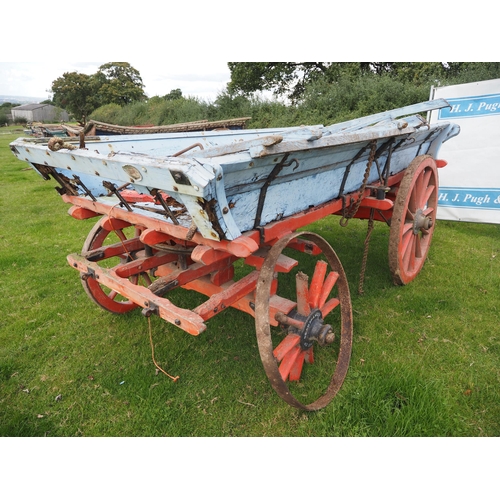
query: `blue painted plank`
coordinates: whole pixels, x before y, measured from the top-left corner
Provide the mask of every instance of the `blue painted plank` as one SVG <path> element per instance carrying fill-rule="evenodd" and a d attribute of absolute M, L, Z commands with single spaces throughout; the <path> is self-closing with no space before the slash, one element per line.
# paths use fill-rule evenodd
<path fill-rule="evenodd" d="M 49 150 L 47 140 L 19 138 L 10 145 L 13 153 L 36 169 L 36 165 L 45 165 L 71 180 L 76 173 L 93 195 L 108 203 L 116 203 L 116 198 L 110 198 L 101 181 L 107 180 L 119 186 L 129 183 L 138 193 L 148 193 L 153 189 L 160 189 L 185 206 L 190 216 L 181 218 L 181 224 L 188 226 L 194 222 L 203 236 L 210 239 L 235 239 L 243 232 L 254 227 L 260 191 L 274 167 L 285 159 L 291 164 L 283 168 L 268 187 L 260 221 L 265 224 L 339 197 L 346 167 L 350 164 L 350 172 L 345 183 L 343 194 L 355 192 L 361 186 L 369 154 L 368 149 L 352 163 L 356 155 L 372 141 L 376 141 L 377 148 L 392 138 L 398 145 L 391 158 L 391 174 L 406 169 L 415 155 L 427 153 L 437 156 L 441 144 L 460 132 L 456 125 L 445 123 L 430 126 L 417 115 L 401 118 L 409 113 L 418 113 L 446 106 L 446 100 L 437 100 L 386 112 L 328 127 L 320 125 L 305 127 L 144 135 L 138 136 L 116 136 L 87 141 L 85 149 L 71 149 Z M 373 166 L 369 181 L 374 183 L 380 175 Z M 380 164 L 385 165 L 386 151 L 379 159 Z M 193 145 L 197 146 L 184 153 L 178 153 Z M 212 213 L 208 213 L 206 207 L 210 201 Z M 75 185 L 82 197 L 85 191 Z"/>

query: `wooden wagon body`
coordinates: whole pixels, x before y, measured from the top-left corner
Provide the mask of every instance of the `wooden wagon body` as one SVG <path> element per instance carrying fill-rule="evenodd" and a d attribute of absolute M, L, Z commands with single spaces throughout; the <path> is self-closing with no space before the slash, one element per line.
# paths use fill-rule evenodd
<path fill-rule="evenodd" d="M 450 123 L 430 125 L 418 114 L 449 105 L 443 100 L 435 100 L 326 127 L 321 125 L 270 129 L 214 131 L 127 136 L 38 139 L 19 138 L 10 145 L 17 158 L 26 161 L 45 179 L 54 178 L 64 201 L 72 205 L 70 213 L 76 220 L 102 216 L 86 239 L 82 252 L 68 256 L 69 263 L 81 273 L 85 290 L 95 302 L 111 312 L 122 313 L 141 306 L 145 315 L 155 314 L 195 336 L 206 329 L 206 320 L 230 306 L 255 316 L 260 355 L 272 386 L 287 403 L 310 411 L 324 407 L 338 391 L 346 375 L 352 345 L 352 316 L 349 291 L 342 265 L 328 242 L 314 233 L 297 231 L 302 227 L 328 215 L 339 214 L 342 226 L 352 217 L 383 221 L 391 225 L 390 263 L 395 282 L 403 285 L 416 277 L 425 260 L 433 232 L 438 190 L 437 167 L 447 164 L 437 157 L 441 144 L 459 133 L 459 127 Z M 312 402 L 304 403 L 290 388 L 290 382 L 301 379 L 304 364 L 314 364 L 313 348 L 329 351 L 334 373 Z M 278 295 L 278 273 L 286 274 L 298 267 L 298 260 L 285 254 L 289 248 L 306 254 L 321 255 L 327 260 L 317 260 L 310 283 L 302 271 L 296 274 L 295 296 L 289 299 Z M 177 307 L 167 299 L 169 290 L 180 287 L 195 290 L 209 297 L 192 311 Z M 256 269 L 240 280 L 234 281 L 234 263 L 240 259 Z M 274 326 L 279 326 L 284 337 L 275 341 Z"/>

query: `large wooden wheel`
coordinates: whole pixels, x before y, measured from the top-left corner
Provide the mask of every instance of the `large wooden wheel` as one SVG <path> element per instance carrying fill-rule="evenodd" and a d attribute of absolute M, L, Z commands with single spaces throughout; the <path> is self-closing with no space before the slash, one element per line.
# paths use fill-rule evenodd
<path fill-rule="evenodd" d="M 428 253 L 434 230 L 438 199 L 438 177 L 436 163 L 430 155 L 420 155 L 413 160 L 406 171 L 399 187 L 393 211 L 389 240 L 389 264 L 394 283 L 398 285 L 403 285 L 412 281 L 422 269 Z"/>
<path fill-rule="evenodd" d="M 101 267 L 111 268 L 135 259 L 137 255 L 130 244 L 142 231 L 134 226 L 111 229 L 106 229 L 101 225 L 104 218 L 94 225 L 84 243 L 81 254 L 93 261 L 98 262 Z M 82 284 L 85 291 L 94 302 L 107 311 L 118 314 L 123 314 L 135 309 L 137 305 L 113 290 L 106 287 L 90 276 L 82 273 Z M 137 284 L 140 276 L 134 275 L 129 278 L 133 284 Z M 147 285 L 151 285 L 151 281 L 146 274 L 142 275 Z"/>
<path fill-rule="evenodd" d="M 352 349 L 352 313 L 350 295 L 347 280 L 339 259 L 327 241 L 314 233 L 302 232 L 283 237 L 270 250 L 261 269 L 257 286 L 255 310 L 258 347 L 265 371 L 272 386 L 283 400 L 292 406 L 306 410 L 317 410 L 326 406 L 338 392 L 346 376 Z M 289 283 L 285 290 L 293 290 L 292 300 L 273 294 L 275 284 L 275 270 L 282 252 L 300 237 L 317 245 L 326 261 L 320 260 L 305 267 L 312 275 L 310 285 L 305 271 L 290 273 L 279 277 L 295 277 L 295 284 Z M 273 299 L 282 304 L 281 311 L 270 318 L 270 305 Z M 278 322 L 279 327 L 271 327 L 270 319 Z M 301 254 L 304 258 L 310 256 Z"/>

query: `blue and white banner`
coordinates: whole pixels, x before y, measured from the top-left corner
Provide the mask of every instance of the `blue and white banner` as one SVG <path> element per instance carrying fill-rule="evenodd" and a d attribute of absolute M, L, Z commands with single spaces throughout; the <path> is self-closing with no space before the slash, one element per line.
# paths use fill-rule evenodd
<path fill-rule="evenodd" d="M 439 158 L 447 161 L 448 165 L 439 171 L 439 180 L 440 184 L 437 219 L 489 223 L 500 223 L 500 79 L 451 86 L 432 88 L 431 99 L 445 98 L 451 107 L 433 111 L 428 118 L 431 123 L 442 121 L 455 122 L 461 127 L 460 134 L 443 144 L 439 152 Z"/>
<path fill-rule="evenodd" d="M 464 118 L 468 118 L 480 116 L 489 116 L 495 114 L 500 114 L 500 94 L 495 94 L 493 95 L 489 95 L 473 97 L 457 98 L 451 98 L 447 100 L 451 107 L 449 108 L 444 108 L 439 110 L 439 120 L 450 120 Z"/>
<path fill-rule="evenodd" d="M 461 188 L 445 187 L 440 187 L 438 202 L 440 207 L 469 208 L 480 208 L 483 210 L 500 210 L 500 189 Z"/>

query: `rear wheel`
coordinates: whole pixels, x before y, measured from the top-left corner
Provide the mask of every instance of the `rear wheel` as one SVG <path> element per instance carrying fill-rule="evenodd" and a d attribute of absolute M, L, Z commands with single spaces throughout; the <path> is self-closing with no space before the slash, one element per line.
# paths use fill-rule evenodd
<path fill-rule="evenodd" d="M 95 225 L 90 232 L 82 248 L 82 255 L 91 260 L 99 263 L 100 267 L 112 268 L 135 259 L 137 254 L 131 248 L 130 243 L 138 238 L 142 231 L 134 226 L 110 230 L 103 228 L 101 224 L 104 219 L 100 219 Z M 138 307 L 135 303 L 124 297 L 117 292 L 101 284 L 89 275 L 81 274 L 83 288 L 92 300 L 105 310 L 117 314 L 124 314 Z M 138 284 L 140 276 L 136 275 L 128 279 L 134 284 Z M 151 279 L 145 274 L 141 274 L 147 286 L 151 283 Z"/>

